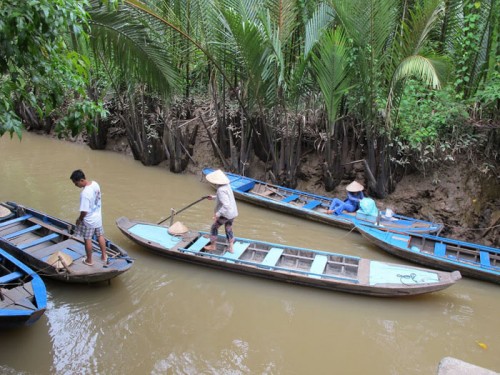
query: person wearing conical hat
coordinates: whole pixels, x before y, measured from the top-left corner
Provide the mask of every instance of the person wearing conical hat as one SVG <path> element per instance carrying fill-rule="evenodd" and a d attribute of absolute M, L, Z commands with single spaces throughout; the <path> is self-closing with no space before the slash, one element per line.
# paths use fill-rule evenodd
<path fill-rule="evenodd" d="M 226 236 L 228 243 L 228 252 L 233 253 L 234 234 L 232 228 L 234 220 L 238 215 L 238 212 L 233 192 L 229 184 L 231 182 L 226 175 L 220 170 L 216 170 L 206 175 L 206 180 L 211 183 L 217 186 L 216 194 L 208 197 L 209 200 L 215 200 L 215 206 L 213 220 L 210 232 L 210 244 L 203 248 L 207 251 L 212 251 L 216 250 L 216 241 L 218 234 L 218 229 L 224 224 Z"/>
<path fill-rule="evenodd" d="M 347 194 L 347 198 L 343 201 L 337 198 L 334 198 L 327 212 L 328 214 L 332 214 L 338 215 L 342 213 L 342 211 L 353 212 L 358 211 L 360 202 L 364 197 L 363 192 L 364 188 L 365 187 L 356 181 L 352 181 L 349 185 L 346 186 Z"/>

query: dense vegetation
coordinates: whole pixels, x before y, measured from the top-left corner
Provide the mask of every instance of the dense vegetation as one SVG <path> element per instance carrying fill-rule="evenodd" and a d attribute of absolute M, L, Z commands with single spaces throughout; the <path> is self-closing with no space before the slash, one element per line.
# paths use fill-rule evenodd
<path fill-rule="evenodd" d="M 441 0 L 335 0 L 315 1 L 293 0 L 222 0 L 120 1 L 32 0 L 24 2 L 0 0 L 0 80 L 0 133 L 20 133 L 23 124 L 32 129 L 56 130 L 61 135 L 91 130 L 90 147 L 104 148 L 110 125 L 125 129 L 134 156 L 145 164 L 156 164 L 168 157 L 171 171 L 180 172 L 187 166 L 199 125 L 209 134 L 214 150 L 226 167 L 242 174 L 254 156 L 265 162 L 274 182 L 295 187 L 304 152 L 316 152 L 322 161 L 325 189 L 334 189 L 356 161 L 362 161 L 372 195 L 382 197 L 391 192 L 398 180 L 410 169 L 425 172 L 440 162 L 452 161 L 457 152 L 484 156 L 481 172 L 498 175 L 500 92 L 499 42 L 500 8 L 499 1 Z"/>

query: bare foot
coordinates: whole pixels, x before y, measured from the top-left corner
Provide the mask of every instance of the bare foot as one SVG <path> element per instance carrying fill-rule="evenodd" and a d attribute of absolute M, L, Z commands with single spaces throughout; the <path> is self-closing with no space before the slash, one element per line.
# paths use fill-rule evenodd
<path fill-rule="evenodd" d="M 206 251 L 215 251 L 216 249 L 216 247 L 214 246 L 205 246 L 203 249 Z"/>
<path fill-rule="evenodd" d="M 227 251 L 230 253 L 234 253 L 233 248 L 232 247 L 228 247 Z"/>
<path fill-rule="evenodd" d="M 333 212 L 333 210 L 327 210 L 326 213 L 328 214 L 332 214 Z"/>

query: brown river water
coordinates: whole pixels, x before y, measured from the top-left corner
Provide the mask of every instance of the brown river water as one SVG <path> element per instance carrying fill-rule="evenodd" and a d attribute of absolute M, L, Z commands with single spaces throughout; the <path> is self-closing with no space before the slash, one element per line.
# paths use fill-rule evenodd
<path fill-rule="evenodd" d="M 45 316 L 31 327 L 0 332 L 0 374 L 375 374 L 435 374 L 440 360 L 448 355 L 500 373 L 500 286 L 466 278 L 444 291 L 417 297 L 390 299 L 361 296 L 292 285 L 181 263 L 149 253 L 123 236 L 114 223 L 120 215 L 155 223 L 168 216 L 171 208 L 179 210 L 213 191 L 209 185 L 200 181 L 200 175 L 176 175 L 161 167 L 145 167 L 128 156 L 106 151 L 92 151 L 86 146 L 25 133 L 21 142 L 7 135 L 0 138 L 0 201 L 15 201 L 70 221 L 77 219 L 79 191 L 68 178 L 74 169 L 82 168 L 89 178 L 99 182 L 103 193 L 103 208 L 105 235 L 124 247 L 135 260 L 133 267 L 108 285 L 75 285 L 47 280 L 48 306 Z M 238 206 L 240 214 L 234 225 L 235 236 L 250 238 L 400 263 L 404 261 L 385 254 L 365 241 L 357 234 L 266 210 L 241 202 Z M 192 229 L 209 230 L 214 202 L 205 200 L 182 212 L 177 219 Z"/>

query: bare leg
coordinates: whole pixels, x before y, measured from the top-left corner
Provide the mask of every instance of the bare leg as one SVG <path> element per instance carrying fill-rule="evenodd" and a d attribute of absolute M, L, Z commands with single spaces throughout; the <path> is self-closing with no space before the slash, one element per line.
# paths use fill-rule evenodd
<path fill-rule="evenodd" d="M 108 259 L 106 251 L 106 245 L 104 235 L 103 237 L 102 235 L 98 237 L 98 241 L 101 251 L 101 259 L 103 262 L 107 262 Z"/>
<path fill-rule="evenodd" d="M 234 239 L 230 240 L 229 239 L 228 244 L 227 250 L 230 254 L 231 253 L 235 252 L 233 251 L 233 247 Z"/>
<path fill-rule="evenodd" d="M 89 265 L 91 265 L 93 264 L 92 257 L 92 240 L 90 239 L 86 239 L 84 240 L 85 244 L 86 258 L 85 262 Z"/>

